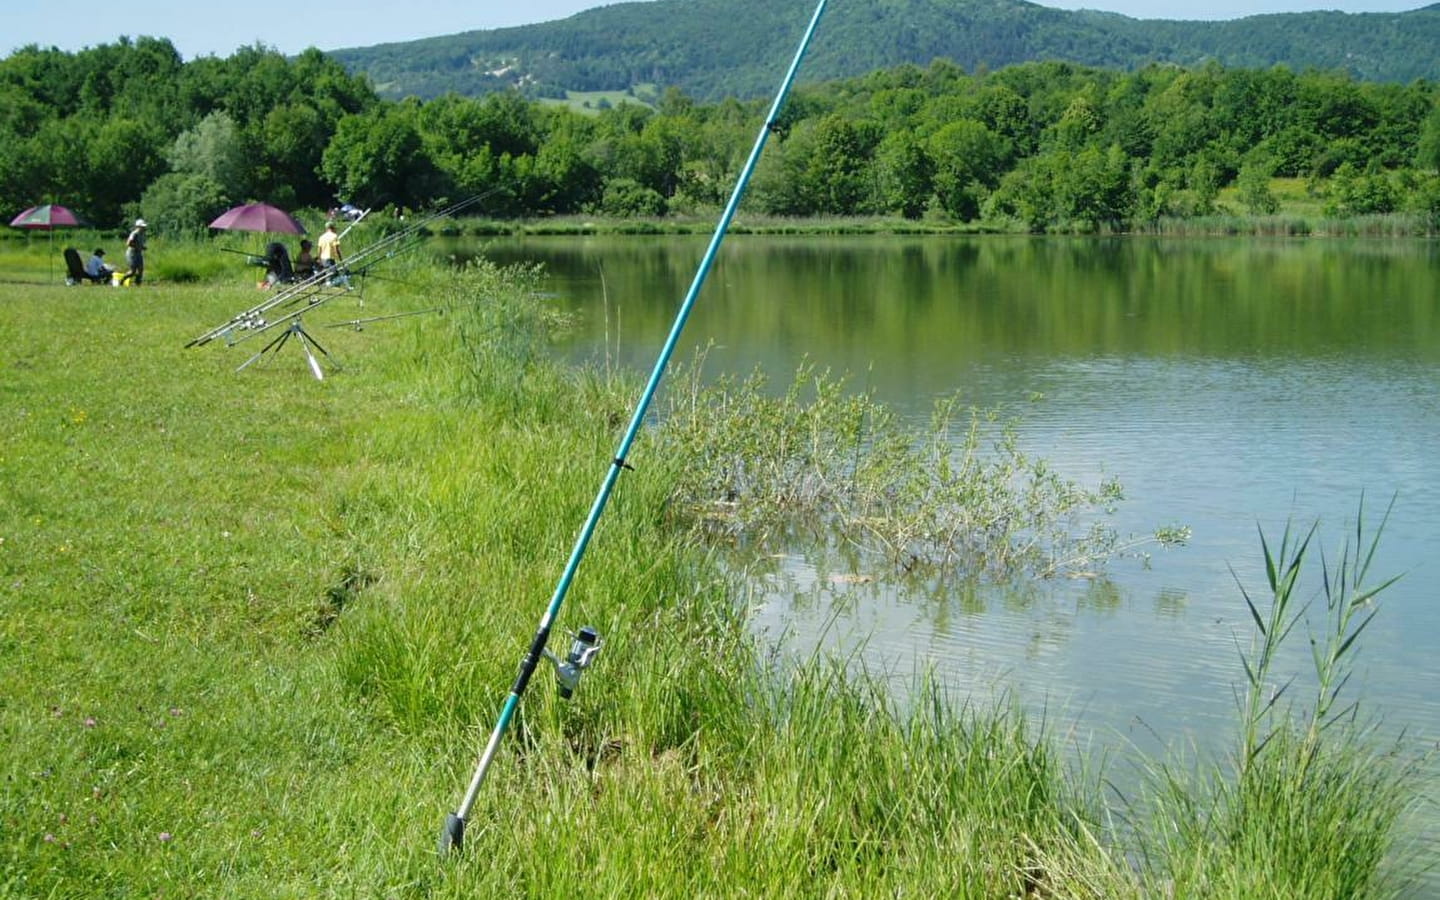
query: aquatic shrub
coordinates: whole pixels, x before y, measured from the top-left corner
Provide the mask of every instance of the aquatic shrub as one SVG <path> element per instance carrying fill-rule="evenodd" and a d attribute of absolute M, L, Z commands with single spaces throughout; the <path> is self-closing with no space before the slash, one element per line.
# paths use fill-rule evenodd
<path fill-rule="evenodd" d="M 672 391 L 659 436 L 665 456 L 680 459 L 673 496 L 677 508 L 710 533 L 763 544 L 770 536 L 808 527 L 813 536 L 855 546 L 910 572 L 937 571 L 1006 578 L 1091 575 L 1107 560 L 1150 544 L 1179 544 L 1188 537 L 1184 528 L 1160 529 L 1151 535 L 1122 537 L 1105 519 L 1124 495 L 1114 478 L 1088 488 L 1061 476 L 1045 459 L 1029 455 L 1020 447 L 1017 419 L 962 405 L 956 397 L 939 401 L 928 429 L 917 434 L 869 395 L 851 393 L 845 380 L 804 367 L 784 394 L 772 396 L 760 374 L 703 385 L 693 373 L 684 388 Z"/>

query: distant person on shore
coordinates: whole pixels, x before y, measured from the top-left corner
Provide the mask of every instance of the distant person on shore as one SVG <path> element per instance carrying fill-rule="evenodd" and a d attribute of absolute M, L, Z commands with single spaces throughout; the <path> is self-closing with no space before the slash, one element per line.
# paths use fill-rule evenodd
<path fill-rule="evenodd" d="M 122 282 L 129 281 L 138 286 L 143 282 L 144 272 L 144 254 L 146 247 L 146 237 L 147 223 L 142 217 L 135 221 L 134 227 L 126 239 L 126 246 L 125 257 L 128 270 L 122 278 Z"/>

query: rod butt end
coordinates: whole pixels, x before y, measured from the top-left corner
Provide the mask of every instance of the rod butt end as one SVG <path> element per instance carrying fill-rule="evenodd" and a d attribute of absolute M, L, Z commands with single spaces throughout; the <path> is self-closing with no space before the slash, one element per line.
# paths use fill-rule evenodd
<path fill-rule="evenodd" d="M 447 816 L 438 844 L 438 852 L 442 858 L 454 853 L 459 853 L 463 848 L 464 820 L 456 814 L 452 813 Z"/>

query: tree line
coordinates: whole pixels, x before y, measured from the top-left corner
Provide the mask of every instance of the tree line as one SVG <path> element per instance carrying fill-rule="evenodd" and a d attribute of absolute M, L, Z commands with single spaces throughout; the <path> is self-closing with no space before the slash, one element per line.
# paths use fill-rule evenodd
<path fill-rule="evenodd" d="M 624 102 L 588 112 L 507 92 L 475 98 L 449 94 L 427 100 L 383 101 L 368 82 L 313 48 L 292 59 L 260 46 L 184 63 L 168 40 L 143 38 L 70 53 L 31 46 L 0 60 L 0 212 L 12 214 L 39 202 L 64 202 L 105 228 L 142 214 L 160 230 L 198 229 L 229 205 L 252 200 L 323 209 L 345 200 L 360 206 L 427 208 L 483 194 L 482 214 L 498 218 L 591 214 L 625 217 L 704 214 L 724 203 L 768 106 L 763 101 L 700 103 L 672 87 L 652 105 Z M 1214 213 L 1221 189 L 1233 186 L 1250 214 L 1274 212 L 1273 177 L 1301 178 L 1336 217 L 1415 210 L 1433 223 L 1440 214 L 1440 110 L 1435 83 L 1363 83 L 1337 72 L 1156 65 L 1129 72 L 1056 63 L 1030 63 L 974 74 L 941 59 L 925 67 L 906 65 L 799 88 L 786 107 L 747 198 L 747 211 L 778 216 L 882 216 L 987 223 L 1033 231 L 1119 229 Z"/>

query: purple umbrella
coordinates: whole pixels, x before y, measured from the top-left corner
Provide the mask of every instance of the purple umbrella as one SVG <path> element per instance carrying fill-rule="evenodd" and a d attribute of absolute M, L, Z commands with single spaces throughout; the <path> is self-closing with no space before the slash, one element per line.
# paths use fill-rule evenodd
<path fill-rule="evenodd" d="M 265 203 L 252 203 L 235 207 L 222 214 L 210 223 L 209 227 L 219 229 L 277 233 L 305 234 L 306 230 L 301 223 L 288 213 L 280 209 Z"/>
<path fill-rule="evenodd" d="M 57 227 L 78 227 L 82 223 L 72 210 L 57 204 L 47 204 L 29 208 L 14 218 L 10 223 L 14 227 L 47 231 Z"/>

